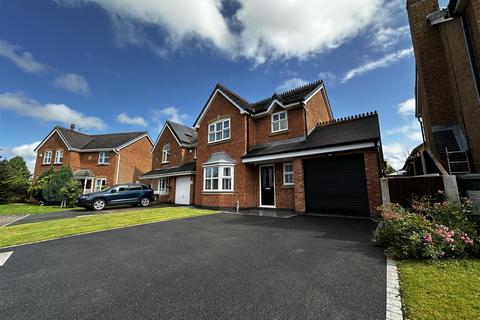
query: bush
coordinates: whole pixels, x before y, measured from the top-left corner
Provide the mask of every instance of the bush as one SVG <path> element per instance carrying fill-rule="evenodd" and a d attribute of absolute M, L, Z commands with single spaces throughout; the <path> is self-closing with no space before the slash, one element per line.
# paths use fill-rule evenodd
<path fill-rule="evenodd" d="M 82 192 L 80 184 L 73 176 L 72 170 L 68 167 L 63 167 L 57 171 L 50 169 L 42 173 L 30 189 L 32 196 L 37 200 L 52 204 L 53 203 L 64 203 L 69 206 L 72 206 L 74 201 Z"/>
<path fill-rule="evenodd" d="M 478 237 L 479 233 L 478 226 L 471 216 L 471 203 L 465 199 L 460 203 L 445 202 L 432 202 L 432 198 L 424 198 L 412 201 L 412 209 L 407 210 L 398 205 L 391 205 L 381 208 L 382 214 L 373 239 L 380 245 L 386 247 L 385 251 L 388 256 L 401 259 L 408 258 L 431 259 L 454 257 L 478 256 L 480 250 Z"/>
<path fill-rule="evenodd" d="M 75 202 L 76 198 L 82 194 L 83 190 L 79 181 L 75 179 L 72 178 L 66 182 L 64 186 L 60 189 L 60 193 L 62 198 L 65 202 L 65 206 L 73 207 Z"/>

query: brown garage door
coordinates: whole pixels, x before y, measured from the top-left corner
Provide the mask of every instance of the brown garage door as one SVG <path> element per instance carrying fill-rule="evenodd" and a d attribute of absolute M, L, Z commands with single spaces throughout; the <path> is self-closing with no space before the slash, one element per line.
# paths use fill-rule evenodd
<path fill-rule="evenodd" d="M 342 215 L 369 216 L 368 196 L 365 173 L 363 154 L 347 156 L 318 158 L 303 160 L 305 191 L 306 213 L 338 214 Z"/>

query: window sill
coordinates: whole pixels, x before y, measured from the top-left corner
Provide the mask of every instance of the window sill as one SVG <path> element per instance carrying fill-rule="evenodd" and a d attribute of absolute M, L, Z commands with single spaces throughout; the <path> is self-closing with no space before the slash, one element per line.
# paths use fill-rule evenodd
<path fill-rule="evenodd" d="M 98 166 L 105 166 L 109 165 L 109 163 L 97 163 Z"/>
<path fill-rule="evenodd" d="M 289 133 L 289 130 L 287 129 L 283 130 L 274 132 L 271 132 L 269 136 L 274 136 L 284 134 Z"/>
<path fill-rule="evenodd" d="M 161 162 L 161 165 L 169 164 L 171 162 L 167 161 L 165 162 Z"/>
<path fill-rule="evenodd" d="M 201 193 L 205 195 L 218 194 L 233 194 L 236 192 L 232 191 L 207 191 L 205 190 Z"/>
<path fill-rule="evenodd" d="M 293 184 L 282 184 L 281 188 L 289 189 L 294 188 L 295 185 Z"/>
<path fill-rule="evenodd" d="M 64 163 L 58 162 L 52 164 L 56 165 L 61 165 Z"/>
<path fill-rule="evenodd" d="M 51 165 L 51 163 L 42 163 L 43 166 L 47 166 Z"/>
<path fill-rule="evenodd" d="M 232 141 L 232 138 L 227 139 L 213 142 L 209 142 L 208 141 L 207 146 L 217 145 L 218 144 L 227 143 Z"/>

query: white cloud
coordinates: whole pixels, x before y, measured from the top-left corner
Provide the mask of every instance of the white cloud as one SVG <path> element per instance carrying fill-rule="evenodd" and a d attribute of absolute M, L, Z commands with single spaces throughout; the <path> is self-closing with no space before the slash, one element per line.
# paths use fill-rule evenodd
<path fill-rule="evenodd" d="M 300 78 L 292 78 L 285 81 L 277 87 L 276 91 L 280 92 L 288 90 L 302 86 L 308 83 L 309 82 L 305 80 Z"/>
<path fill-rule="evenodd" d="M 412 121 L 401 126 L 393 128 L 387 131 L 387 134 L 392 135 L 402 135 L 409 140 L 418 143 L 422 142 L 422 135 L 419 124 L 417 121 L 413 120 Z"/>
<path fill-rule="evenodd" d="M 347 0 L 339 1 L 317 0 L 291 0 L 279 2 L 275 0 L 237 0 L 238 9 L 234 12 L 226 12 L 222 6 L 223 0 L 164 0 L 160 1 L 152 0 L 56 0 L 61 3 L 74 4 L 96 3 L 110 15 L 117 39 L 120 43 L 146 46 L 160 56 L 169 48 L 178 48 L 187 41 L 205 41 L 221 51 L 233 57 L 241 56 L 260 64 L 270 60 L 286 58 L 297 58 L 301 59 L 336 48 L 372 24 L 378 11 L 382 8 L 385 0 Z M 159 44 L 147 35 L 146 28 L 154 28 L 167 34 L 166 40 Z"/>
<path fill-rule="evenodd" d="M 6 41 L 0 40 L 0 55 L 6 58 L 12 62 L 25 72 L 37 74 L 41 73 L 47 70 L 47 66 L 35 60 L 31 52 L 25 51 L 22 52 L 21 47 L 11 44 Z"/>
<path fill-rule="evenodd" d="M 235 18 L 243 27 L 239 37 L 242 49 L 243 55 L 259 64 L 269 59 L 290 58 L 306 58 L 314 54 L 322 53 L 339 46 L 348 39 L 353 37 L 372 22 L 376 12 L 382 2 L 381 0 L 347 0 L 339 1 L 317 0 L 291 0 L 279 2 L 278 0 L 239 0 L 240 8 L 235 14 Z"/>
<path fill-rule="evenodd" d="M 147 124 L 143 117 L 138 116 L 134 117 L 127 116 L 129 115 L 125 113 L 119 113 L 116 118 L 119 123 L 132 125 L 143 126 L 147 126 Z"/>
<path fill-rule="evenodd" d="M 377 60 L 369 61 L 347 72 L 344 76 L 341 82 L 346 82 L 350 80 L 355 77 L 359 76 L 365 73 L 381 68 L 386 68 L 404 58 L 409 57 L 413 54 L 413 48 L 408 48 L 410 49 L 405 49 L 401 50 L 388 54 Z"/>
<path fill-rule="evenodd" d="M 406 26 L 395 27 L 387 26 L 381 24 L 377 24 L 374 29 L 373 38 L 371 45 L 373 47 L 379 48 L 383 50 L 387 50 L 392 48 L 395 45 L 402 39 L 406 37 L 410 34 L 410 30 L 408 25 Z"/>
<path fill-rule="evenodd" d="M 64 89 L 71 92 L 78 93 L 85 95 L 88 95 L 90 91 L 88 82 L 83 76 L 71 73 L 59 76 L 55 78 L 53 83 L 56 87 Z"/>
<path fill-rule="evenodd" d="M 84 114 L 71 108 L 64 104 L 42 104 L 25 96 L 23 93 L 19 92 L 15 93 L 6 92 L 4 93 L 0 93 L 0 110 L 6 110 L 13 111 L 20 115 L 38 119 L 47 122 L 59 122 L 65 125 L 75 124 L 79 127 L 86 129 L 95 129 L 102 130 L 106 128 L 106 124 L 99 118 L 92 116 L 87 116 Z"/>
<path fill-rule="evenodd" d="M 40 141 L 35 141 L 28 144 L 24 144 L 17 146 L 11 147 L 5 146 L 7 147 L 0 147 L 1 152 L 2 156 L 6 155 L 9 159 L 16 156 L 20 156 L 23 157 L 27 164 L 27 166 L 31 173 L 33 173 L 36 159 L 36 154 L 33 150 L 40 144 Z"/>
<path fill-rule="evenodd" d="M 397 111 L 400 115 L 405 116 L 411 116 L 415 114 L 415 107 L 416 103 L 415 102 L 415 98 L 411 98 L 397 105 Z"/>
<path fill-rule="evenodd" d="M 395 169 L 398 170 L 402 168 L 408 156 L 411 151 L 405 144 L 397 143 L 385 144 L 382 147 L 385 160 Z"/>
<path fill-rule="evenodd" d="M 163 109 L 153 111 L 153 120 L 160 123 L 161 122 L 165 120 L 171 120 L 171 121 L 183 124 L 189 117 L 186 113 L 181 113 L 179 109 L 175 107 L 171 106 Z"/>

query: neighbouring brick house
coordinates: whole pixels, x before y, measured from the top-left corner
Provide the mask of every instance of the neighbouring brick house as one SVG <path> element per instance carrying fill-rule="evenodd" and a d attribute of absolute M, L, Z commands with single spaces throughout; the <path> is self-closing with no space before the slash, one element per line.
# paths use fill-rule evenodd
<path fill-rule="evenodd" d="M 74 130 L 74 125 L 69 129 L 56 126 L 35 149 L 37 155 L 33 179 L 36 179 L 41 173 L 50 168 L 59 168 L 63 165 L 71 168 L 75 178 L 80 181 L 86 193 L 100 190 L 104 187 L 119 183 L 127 183 L 139 181 L 139 176 L 151 169 L 151 149 L 153 144 L 147 132 L 134 132 L 92 135 L 81 133 Z"/>
<path fill-rule="evenodd" d="M 144 174 L 141 179 L 150 184 L 161 202 L 166 202 L 186 205 L 194 203 L 195 171 L 195 158 L 196 132 L 194 128 L 189 127 L 168 120 L 163 127 L 152 149 L 152 159 L 151 166 L 152 170 Z"/>
<path fill-rule="evenodd" d="M 411 174 L 416 175 L 428 173 L 457 174 L 478 173 L 480 169 L 480 80 L 479 72 L 480 60 L 480 0 L 451 0 L 446 8 L 440 9 L 437 0 L 407 0 L 407 6 L 416 64 L 416 116 L 421 120 L 425 143 L 416 148 L 407 161 L 404 169 Z"/>
<path fill-rule="evenodd" d="M 175 198 L 179 188 L 186 188 L 185 194 L 190 193 L 190 203 L 203 207 L 228 208 L 267 208 L 290 209 L 299 212 L 336 213 L 354 215 L 368 215 L 376 213 L 376 208 L 381 202 L 379 179 L 382 175 L 382 157 L 378 116 L 374 113 L 338 120 L 334 120 L 323 82 L 319 81 L 274 96 L 252 104 L 220 83 L 215 87 L 195 122 L 193 128 L 167 122 L 158 138 L 153 151 L 153 170 L 142 177 L 148 180 L 170 178 L 164 182 L 170 186 L 162 196 L 164 201 L 177 202 Z M 173 183 L 173 176 L 177 182 L 181 172 L 181 177 L 190 177 L 190 185 Z M 163 163 L 164 155 L 168 157 L 168 163 Z M 162 188 L 158 187 L 156 191 L 165 190 L 161 181 Z"/>

